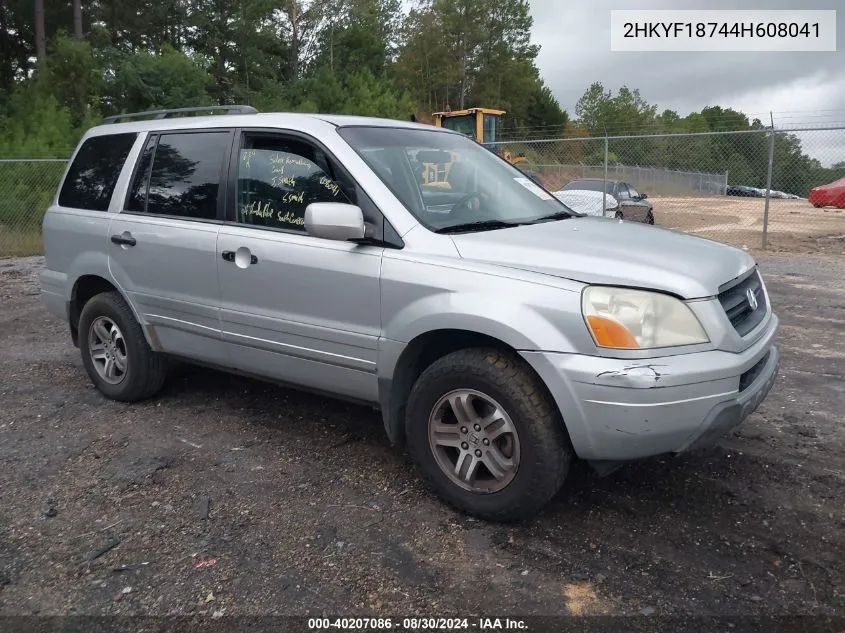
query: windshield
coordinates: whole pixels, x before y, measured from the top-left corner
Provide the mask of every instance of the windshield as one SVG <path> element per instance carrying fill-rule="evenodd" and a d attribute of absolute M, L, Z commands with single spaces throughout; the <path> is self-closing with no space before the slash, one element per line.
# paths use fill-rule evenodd
<path fill-rule="evenodd" d="M 359 154 L 419 222 L 431 230 L 441 231 L 476 223 L 478 230 L 501 228 L 505 226 L 580 216 L 492 151 L 465 137 L 449 132 L 392 127 L 342 127 L 337 131 Z M 434 165 L 445 169 L 445 181 L 426 179 Z"/>

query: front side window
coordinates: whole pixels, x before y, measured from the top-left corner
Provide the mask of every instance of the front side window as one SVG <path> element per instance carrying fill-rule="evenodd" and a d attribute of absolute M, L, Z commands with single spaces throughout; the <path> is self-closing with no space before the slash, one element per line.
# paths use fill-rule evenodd
<path fill-rule="evenodd" d="M 479 230 L 569 217 L 578 215 L 516 168 L 472 140 L 459 135 L 443 131 L 393 127 L 342 127 L 337 130 L 417 219 L 431 230 L 443 232 L 459 231 L 471 223 Z M 425 164 L 449 163 L 447 182 L 428 183 L 423 176 Z"/>
<path fill-rule="evenodd" d="M 150 170 L 146 209 L 147 213 L 205 220 L 216 220 L 218 196 L 222 167 L 231 138 L 228 131 L 213 132 L 161 134 L 152 155 L 152 166 Z"/>
<path fill-rule="evenodd" d="M 640 198 L 640 194 L 632 187 L 629 185 L 627 188 L 629 194 L 631 198 Z"/>
<path fill-rule="evenodd" d="M 247 136 L 239 152 L 237 184 L 237 223 L 288 230 L 304 231 L 305 208 L 313 202 L 329 202 L 354 203 L 354 194 L 336 178 L 335 171 L 328 157 L 320 149 L 305 141 L 274 136 Z"/>
<path fill-rule="evenodd" d="M 120 173 L 137 137 L 137 133 L 125 133 L 90 137 L 83 143 L 73 161 L 60 191 L 58 202 L 60 206 L 72 208 L 101 211 L 107 211 Z"/>

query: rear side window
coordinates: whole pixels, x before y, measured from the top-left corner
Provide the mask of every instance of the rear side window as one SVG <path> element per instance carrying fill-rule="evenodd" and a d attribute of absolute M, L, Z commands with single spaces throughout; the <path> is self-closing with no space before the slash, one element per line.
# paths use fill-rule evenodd
<path fill-rule="evenodd" d="M 146 213 L 207 220 L 216 219 L 221 173 L 230 143 L 231 137 L 228 131 L 214 132 L 161 134 L 152 153 L 152 161 L 147 188 Z M 136 178 L 145 176 L 145 165 L 141 165 Z M 140 200 L 130 198 L 130 205 L 140 206 Z M 138 194 L 143 200 L 143 189 L 138 189 Z M 144 186 L 133 183 L 133 194 L 138 186 Z"/>
<path fill-rule="evenodd" d="M 73 161 L 61 189 L 58 201 L 60 206 L 72 208 L 100 211 L 107 211 L 121 170 L 137 137 L 136 132 L 92 137 L 83 143 Z"/>

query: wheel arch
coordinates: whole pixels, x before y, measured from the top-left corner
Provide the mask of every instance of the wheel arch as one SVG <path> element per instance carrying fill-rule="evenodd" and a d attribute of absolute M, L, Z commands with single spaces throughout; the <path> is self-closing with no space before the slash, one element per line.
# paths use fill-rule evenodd
<path fill-rule="evenodd" d="M 437 360 L 450 353 L 469 348 L 492 348 L 508 354 L 524 365 L 525 369 L 535 376 L 537 380 L 548 393 L 548 387 L 531 365 L 524 360 L 514 346 L 496 336 L 476 331 L 457 328 L 442 328 L 432 330 L 419 334 L 406 344 L 399 354 L 390 377 L 379 377 L 379 394 L 382 417 L 387 435 L 392 444 L 402 447 L 405 443 L 405 407 L 413 385 L 424 370 Z M 557 404 L 549 392 L 550 401 L 557 409 Z"/>
<path fill-rule="evenodd" d="M 141 320 L 133 304 L 120 289 L 112 282 L 97 274 L 83 274 L 76 279 L 72 287 L 68 304 L 68 316 L 73 344 L 78 347 L 79 341 L 79 322 L 82 311 L 86 303 L 96 295 L 106 292 L 117 292 L 129 307 L 135 319 L 140 325 L 145 338 L 152 349 L 157 349 L 146 326 Z"/>

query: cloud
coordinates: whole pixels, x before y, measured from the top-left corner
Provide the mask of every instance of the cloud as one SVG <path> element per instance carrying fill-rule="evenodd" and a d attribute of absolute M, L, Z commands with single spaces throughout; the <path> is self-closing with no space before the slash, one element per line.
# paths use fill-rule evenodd
<path fill-rule="evenodd" d="M 845 50 L 823 53 L 666 53 L 610 52 L 610 9 L 839 9 L 837 16 L 838 41 L 842 42 L 845 29 L 845 7 L 840 0 L 629 0 L 621 4 L 618 0 L 529 0 L 534 23 L 532 39 L 542 47 L 537 63 L 543 77 L 564 108 L 573 114 L 578 99 L 593 81 L 599 81 L 614 91 L 623 85 L 638 89 L 647 101 L 658 105 L 659 110 L 672 109 L 683 115 L 710 105 L 733 107 L 767 120 L 769 111 L 774 111 L 777 125 L 788 120 L 798 124 L 801 114 L 806 115 L 804 123 L 838 120 L 845 123 Z M 826 110 L 827 117 L 819 117 L 819 110 Z"/>

